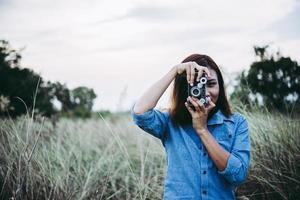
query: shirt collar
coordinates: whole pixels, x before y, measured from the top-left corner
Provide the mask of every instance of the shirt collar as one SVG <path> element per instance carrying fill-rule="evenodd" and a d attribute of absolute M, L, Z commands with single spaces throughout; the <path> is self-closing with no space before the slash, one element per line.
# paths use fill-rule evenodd
<path fill-rule="evenodd" d="M 218 110 L 208 121 L 207 125 L 212 125 L 223 124 L 224 120 L 228 120 L 232 122 L 234 122 L 234 121 L 230 115 L 230 117 L 226 117 L 221 111 L 222 110 Z"/>

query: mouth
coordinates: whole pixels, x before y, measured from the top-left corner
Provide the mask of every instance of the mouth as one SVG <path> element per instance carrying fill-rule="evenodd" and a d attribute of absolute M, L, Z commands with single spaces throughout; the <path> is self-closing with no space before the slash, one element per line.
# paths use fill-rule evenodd
<path fill-rule="evenodd" d="M 214 99 L 209 95 L 207 95 L 206 98 L 207 99 L 212 102 L 215 103 L 216 103 L 215 99 Z"/>

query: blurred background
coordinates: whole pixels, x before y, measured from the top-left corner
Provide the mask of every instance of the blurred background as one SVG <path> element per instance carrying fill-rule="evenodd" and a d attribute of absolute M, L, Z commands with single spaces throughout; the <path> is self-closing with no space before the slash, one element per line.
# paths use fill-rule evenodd
<path fill-rule="evenodd" d="M 23 69 L 28 68 L 40 76 L 44 82 L 59 83 L 70 91 L 80 86 L 84 86 L 93 90 L 96 96 L 93 100 L 92 110 L 127 111 L 144 90 L 170 70 L 174 65 L 180 63 L 184 58 L 193 53 L 207 54 L 213 58 L 222 69 L 228 86 L 229 95 L 233 92 L 233 87 L 236 83 L 235 79 L 243 70 L 248 71 L 253 62 L 259 61 L 260 57 L 255 56 L 254 46 L 264 47 L 270 45 L 264 55 L 266 60 L 278 53 L 282 56 L 290 57 L 294 61 L 300 61 L 300 29 L 299 18 L 300 2 L 295 0 L 236 1 L 232 0 L 227 2 L 190 0 L 186 1 L 169 0 L 161 1 L 125 0 L 124 1 L 108 0 L 97 1 L 93 0 L 82 1 L 76 0 L 0 0 L 0 39 L 7 41 L 9 45 L 5 51 L 13 51 L 21 57 L 17 66 Z M 168 91 L 159 102 L 159 106 L 163 107 L 167 105 Z M 51 98 L 57 108 L 61 109 L 63 103 L 58 96 L 57 101 Z M 3 92 L 12 101 L 12 95 Z M 7 83 L 3 82 L 0 87 L 6 87 Z M 16 92 L 15 96 L 23 97 Z"/>
<path fill-rule="evenodd" d="M 166 161 L 161 142 L 147 134 L 133 124 L 129 111 L 131 107 L 144 91 L 186 57 L 194 53 L 206 54 L 213 58 L 222 70 L 227 91 L 234 110 L 243 114 L 249 123 L 252 148 L 251 163 L 248 178 L 235 192 L 238 199 L 273 199 L 300 199 L 300 64 L 300 0 L 255 0 L 247 1 L 229 0 L 225 1 L 181 0 L 84 0 L 0 0 L 0 199 L 162 199 Z M 158 103 L 157 109 L 168 107 L 171 84 Z"/>

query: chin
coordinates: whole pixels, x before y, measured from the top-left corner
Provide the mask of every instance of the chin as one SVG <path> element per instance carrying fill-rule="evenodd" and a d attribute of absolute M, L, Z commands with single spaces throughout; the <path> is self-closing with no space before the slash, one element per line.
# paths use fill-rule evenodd
<path fill-rule="evenodd" d="M 213 103 L 216 104 L 217 100 L 212 100 Z"/>

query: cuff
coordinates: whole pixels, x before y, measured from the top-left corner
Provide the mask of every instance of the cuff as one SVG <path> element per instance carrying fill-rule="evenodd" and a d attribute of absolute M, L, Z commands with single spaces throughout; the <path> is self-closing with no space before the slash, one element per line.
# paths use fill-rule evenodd
<path fill-rule="evenodd" d="M 239 159 L 231 153 L 227 162 L 226 168 L 222 171 L 218 171 L 219 174 L 224 176 L 229 177 L 233 175 L 241 166 L 242 165 Z"/>
<path fill-rule="evenodd" d="M 141 124 L 138 122 L 143 122 L 152 117 L 151 116 L 151 115 L 153 111 L 153 108 L 143 113 L 139 114 L 134 113 L 133 108 L 134 108 L 134 104 L 131 109 L 131 113 L 134 121 L 137 125 Z"/>

